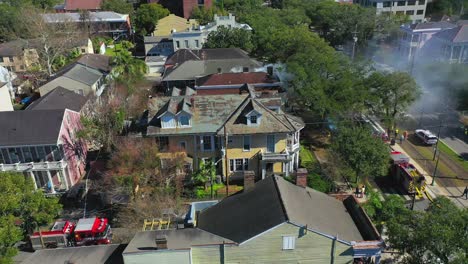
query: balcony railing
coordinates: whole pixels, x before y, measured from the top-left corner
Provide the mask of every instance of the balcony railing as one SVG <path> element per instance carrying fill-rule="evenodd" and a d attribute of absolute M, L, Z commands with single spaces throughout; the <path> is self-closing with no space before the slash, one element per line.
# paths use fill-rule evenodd
<path fill-rule="evenodd" d="M 288 151 L 291 152 L 296 152 L 298 149 L 299 151 L 300 145 L 299 143 L 295 143 L 297 144 L 288 145 Z"/>
<path fill-rule="evenodd" d="M 262 161 L 290 161 L 291 159 L 290 155 L 287 153 L 267 153 L 263 152 L 261 153 Z"/>
<path fill-rule="evenodd" d="M 42 171 L 53 170 L 59 170 L 65 168 L 68 164 L 63 160 L 59 161 L 47 162 L 33 162 L 27 163 L 5 164 L 0 164 L 0 171 L 31 171 L 31 170 L 35 171 L 39 171 L 44 170 Z"/>

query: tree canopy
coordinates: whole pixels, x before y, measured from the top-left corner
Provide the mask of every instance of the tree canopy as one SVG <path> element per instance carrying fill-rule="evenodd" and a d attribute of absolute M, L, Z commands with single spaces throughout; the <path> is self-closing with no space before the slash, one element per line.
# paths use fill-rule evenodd
<path fill-rule="evenodd" d="M 370 95 L 370 104 L 374 113 L 382 115 L 384 118 L 385 124 L 390 128 L 394 126 L 396 116 L 405 112 L 410 105 L 419 98 L 421 92 L 420 88 L 409 74 L 404 72 L 385 73 L 379 72 L 374 72 L 367 78 L 366 82 L 369 87 Z"/>
<path fill-rule="evenodd" d="M 22 173 L 6 172 L 0 172 L 1 181 L 0 182 L 0 213 L 0 263 L 11 263 L 11 259 L 16 253 L 16 248 L 14 248 L 14 244 L 22 239 L 23 237 L 34 229 L 36 224 L 40 226 L 51 222 L 57 216 L 61 209 L 60 205 L 57 198 L 46 198 L 41 190 L 34 190 L 34 184 L 30 177 L 25 177 Z"/>
<path fill-rule="evenodd" d="M 233 28 L 229 28 L 221 26 L 215 31 L 210 32 L 208 36 L 207 41 L 202 48 L 240 48 L 250 53 L 253 50 L 252 35 L 250 31 L 243 29 Z"/>
<path fill-rule="evenodd" d="M 342 159 L 356 174 L 357 178 L 356 182 L 358 182 L 360 177 L 377 177 L 386 175 L 388 171 L 389 160 L 390 156 L 388 148 L 382 140 L 378 137 L 373 136 L 369 128 L 364 126 L 354 126 L 347 124 L 338 127 L 338 132 L 333 139 L 332 148 Z"/>
<path fill-rule="evenodd" d="M 165 8 L 159 4 L 151 3 L 149 4 L 142 4 L 136 11 L 134 20 L 136 29 L 139 34 L 144 35 L 148 35 L 155 31 L 155 27 L 159 19 L 166 17 L 170 14 L 169 10 Z"/>
<path fill-rule="evenodd" d="M 214 21 L 214 14 L 223 15 L 226 13 L 222 11 L 224 10 L 219 9 L 215 6 L 208 8 L 203 7 L 201 8 L 197 6 L 195 7 L 194 7 L 191 14 L 191 18 L 196 19 L 199 23 L 201 25 L 205 25 L 209 23 Z"/>
<path fill-rule="evenodd" d="M 403 253 L 401 256 L 401 263 L 411 264 L 424 263 L 437 263 L 456 264 L 467 263 L 468 257 L 466 254 L 468 247 L 467 239 L 468 235 L 468 208 L 460 209 L 454 205 L 451 201 L 444 197 L 437 197 L 425 212 L 418 212 L 406 210 L 400 207 L 399 212 L 385 217 L 389 245 L 394 249 Z"/>
<path fill-rule="evenodd" d="M 104 0 L 101 5 L 101 9 L 108 11 L 112 11 L 123 14 L 132 14 L 134 10 L 133 9 L 133 5 L 127 1 L 125 0 Z"/>

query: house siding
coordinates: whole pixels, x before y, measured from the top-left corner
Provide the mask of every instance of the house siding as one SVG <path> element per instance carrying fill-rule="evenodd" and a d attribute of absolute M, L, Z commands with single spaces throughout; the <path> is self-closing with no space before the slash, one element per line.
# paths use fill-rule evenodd
<path fill-rule="evenodd" d="M 345 264 L 353 262 L 353 252 L 352 247 L 335 240 L 335 255 L 332 263 L 333 245 L 334 240 L 309 231 L 299 239 L 300 228 L 291 224 L 285 224 L 273 229 L 268 232 L 241 245 L 225 245 L 224 255 L 222 255 L 222 248 L 206 247 L 193 247 L 192 254 L 193 263 L 201 263 L 205 264 L 218 263 L 224 257 L 224 263 L 228 264 L 241 263 L 313 263 L 322 264 L 326 263 Z M 296 236 L 295 250 L 282 250 L 282 236 L 291 235 Z"/>
<path fill-rule="evenodd" d="M 66 110 L 63 118 L 61 130 L 59 136 L 59 144 L 63 144 L 64 154 L 67 164 L 69 187 L 70 187 L 77 183 L 81 178 L 84 175 L 86 163 L 87 147 L 85 141 L 77 138 L 76 134 L 82 127 L 80 120 L 80 114 L 74 111 Z"/>
<path fill-rule="evenodd" d="M 147 253 L 145 254 L 123 254 L 124 263 L 127 264 L 170 264 L 174 263 L 181 264 L 191 264 L 190 257 L 190 251 L 186 250 L 163 250 L 163 251 Z"/>

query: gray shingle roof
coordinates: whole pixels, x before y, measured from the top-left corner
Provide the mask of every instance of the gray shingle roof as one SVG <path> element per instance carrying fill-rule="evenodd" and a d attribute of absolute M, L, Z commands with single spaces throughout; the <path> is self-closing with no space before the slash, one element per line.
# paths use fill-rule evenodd
<path fill-rule="evenodd" d="M 123 264 L 122 252 L 126 245 L 117 245 L 99 245 L 82 247 L 60 248 L 54 249 L 38 250 L 32 254 L 32 255 L 21 263 L 25 264 L 34 264 L 38 263 L 57 264 L 71 263 L 80 264 Z"/>
<path fill-rule="evenodd" d="M 23 54 L 23 49 L 28 47 L 31 45 L 28 40 L 19 39 L 3 43 L 0 44 L 0 57 L 15 56 L 22 56 Z"/>
<path fill-rule="evenodd" d="M 77 91 L 81 90 L 85 93 L 89 90 L 92 88 L 90 86 L 78 81 L 76 81 L 70 78 L 62 76 L 61 76 L 54 79 L 40 87 L 39 88 L 40 92 L 42 96 L 49 92 L 58 87 L 62 87 L 72 91 Z"/>
<path fill-rule="evenodd" d="M 25 111 L 14 111 L 0 112 L 0 146 L 15 146 L 28 145 L 51 144 L 56 144 L 58 139 L 65 109 L 60 109 L 58 110 L 47 110 Z"/>
<path fill-rule="evenodd" d="M 97 54 L 84 54 L 78 59 L 77 63 L 78 63 L 87 67 L 95 69 L 105 73 L 109 73 L 111 69 L 110 64 L 110 57 L 105 55 Z"/>
<path fill-rule="evenodd" d="M 304 126 L 303 122 L 297 116 L 293 119 L 289 116 L 271 111 L 256 99 L 252 99 L 249 94 L 231 94 L 227 95 L 203 95 L 163 97 L 156 97 L 151 99 L 149 103 L 149 121 L 147 129 L 147 135 L 197 134 L 204 133 L 223 133 L 222 129 L 226 123 L 227 133 L 232 134 L 273 133 L 284 133 L 296 131 Z M 169 112 L 175 115 L 182 109 L 192 115 L 192 126 L 184 128 L 161 128 L 160 116 L 166 112 Z M 262 115 L 262 120 L 258 126 L 247 126 L 244 115 L 252 109 L 254 109 Z M 268 103 L 269 100 L 277 102 L 278 98 L 273 97 L 271 98 L 262 98 L 262 103 Z"/>
<path fill-rule="evenodd" d="M 52 91 L 48 93 L 32 103 L 32 104 L 28 106 L 26 110 L 39 110 L 62 109 L 68 109 L 79 112 L 87 100 L 87 98 L 74 92 L 59 86 Z"/>
<path fill-rule="evenodd" d="M 178 50 L 170 56 L 168 58 L 166 62 L 167 65 L 173 65 L 180 64 L 186 61 L 193 60 L 219 60 L 242 59 L 249 59 L 247 52 L 237 48 L 221 48 L 217 49 L 201 49 L 199 50 L 181 49 Z"/>
<path fill-rule="evenodd" d="M 240 243 L 245 241 L 280 224 L 288 221 L 300 225 L 307 226 L 311 229 L 333 236 L 337 235 L 341 239 L 349 241 L 359 241 L 364 239 L 341 201 L 312 189 L 295 186 L 277 175 L 256 183 L 253 189 L 227 197 L 217 204 L 201 212 L 198 221 L 198 228 L 231 240 Z"/>
<path fill-rule="evenodd" d="M 457 27 L 449 29 L 437 33 L 433 36 L 455 43 L 463 43 L 468 42 L 468 25 L 462 25 Z"/>
<path fill-rule="evenodd" d="M 122 254 L 128 254 L 146 252 L 157 249 L 155 241 L 156 235 L 165 235 L 167 239 L 167 246 L 169 250 L 174 249 L 188 249 L 192 246 L 201 245 L 218 244 L 233 242 L 218 236 L 196 228 L 187 228 L 189 229 L 169 230 L 143 231 L 136 234 L 130 242 Z"/>
<path fill-rule="evenodd" d="M 95 84 L 98 80 L 102 78 L 103 74 L 98 71 L 94 69 L 80 64 L 76 64 L 76 65 L 62 75 L 62 76 L 67 77 L 76 81 L 81 82 L 87 85 L 91 85 Z"/>
<path fill-rule="evenodd" d="M 456 25 L 453 24 L 445 21 L 442 21 L 438 22 L 430 22 L 413 24 L 409 27 L 414 30 L 433 29 L 447 29 L 455 27 Z"/>

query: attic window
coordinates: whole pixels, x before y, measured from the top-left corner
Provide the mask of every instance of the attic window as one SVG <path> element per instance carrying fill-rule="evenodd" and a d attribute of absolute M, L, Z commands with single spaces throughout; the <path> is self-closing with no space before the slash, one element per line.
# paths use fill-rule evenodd
<path fill-rule="evenodd" d="M 284 236 L 282 237 L 283 243 L 283 245 L 282 249 L 285 250 L 291 250 L 295 249 L 295 236 Z"/>
<path fill-rule="evenodd" d="M 249 67 L 243 67 L 243 72 L 249 72 Z"/>
<path fill-rule="evenodd" d="M 257 116 L 256 115 L 252 115 L 251 117 L 250 115 L 250 123 L 253 124 L 257 124 Z"/>

